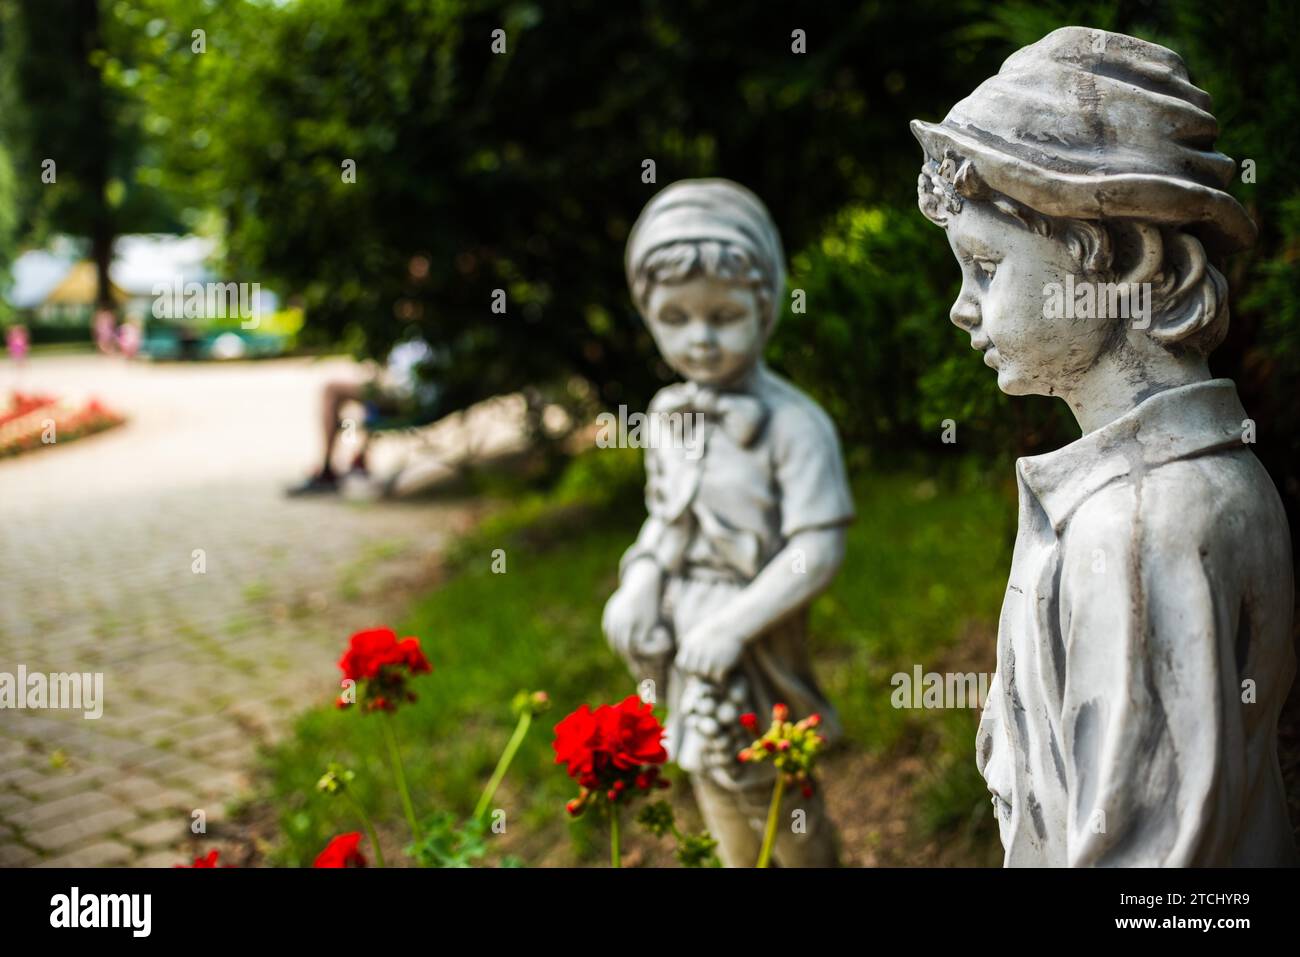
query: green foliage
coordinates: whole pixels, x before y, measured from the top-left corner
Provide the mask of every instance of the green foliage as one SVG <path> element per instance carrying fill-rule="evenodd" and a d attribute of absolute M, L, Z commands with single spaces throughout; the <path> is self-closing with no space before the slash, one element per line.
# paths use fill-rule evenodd
<path fill-rule="evenodd" d="M 129 48 L 131 5 L 93 0 L 23 0 L 0 7 L 0 135 L 12 155 L 18 188 L 7 194 L 0 182 L 0 201 L 7 209 L 1 216 L 14 216 L 25 238 L 40 241 L 57 231 L 89 238 L 93 258 L 107 266 L 112 241 L 119 232 L 171 231 L 180 228 L 168 195 L 136 175 L 139 163 L 148 161 L 152 147 L 144 142 L 142 102 L 113 77 L 133 78 L 139 76 Z M 54 161 L 55 182 L 42 181 L 46 161 Z M 0 236 L 0 267 L 5 266 L 3 240 Z"/>
<path fill-rule="evenodd" d="M 6 289 L 10 282 L 9 270 L 16 251 L 17 204 L 15 179 L 10 154 L 0 142 L 0 290 Z M 10 319 L 11 308 L 3 297 L 0 297 L 0 328 Z"/>
<path fill-rule="evenodd" d="M 663 799 L 644 805 L 637 814 L 636 822 L 656 838 L 672 836 L 676 842 L 674 856 L 684 868 L 721 868 L 721 862 L 716 853 L 718 842 L 706 831 L 693 834 L 684 834 L 677 828 L 673 807 Z"/>
<path fill-rule="evenodd" d="M 959 274 L 941 232 L 918 213 L 911 198 L 904 208 L 849 205 L 837 215 L 818 241 L 792 256 L 791 287 L 805 290 L 808 313 L 786 317 L 768 351 L 773 363 L 813 395 L 835 419 L 853 466 L 868 467 L 874 459 L 898 462 L 900 454 L 911 452 L 951 456 L 958 452 L 1025 452 L 1068 432 L 1064 411 L 1052 403 L 1013 403 L 997 389 L 995 378 L 968 347 L 968 336 L 950 324 L 947 314 L 959 287 Z M 957 443 L 945 445 L 941 440 L 947 419 L 958 425 Z"/>
<path fill-rule="evenodd" d="M 406 848 L 406 852 L 420 867 L 463 868 L 471 867 L 487 853 L 487 837 L 490 825 L 482 818 L 469 818 L 462 823 L 456 814 L 446 811 L 439 811 L 428 816 L 421 825 L 421 840 Z"/>

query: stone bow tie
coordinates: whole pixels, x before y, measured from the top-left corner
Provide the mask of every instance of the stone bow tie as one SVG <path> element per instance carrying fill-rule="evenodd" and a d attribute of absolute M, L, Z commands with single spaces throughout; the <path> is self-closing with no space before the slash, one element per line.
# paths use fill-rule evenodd
<path fill-rule="evenodd" d="M 719 392 L 714 389 L 689 382 L 665 389 L 656 405 L 656 411 L 662 414 L 697 413 L 704 415 L 706 419 L 718 422 L 726 433 L 741 447 L 749 446 L 759 434 L 766 420 L 768 410 L 761 400 L 749 394 Z"/>

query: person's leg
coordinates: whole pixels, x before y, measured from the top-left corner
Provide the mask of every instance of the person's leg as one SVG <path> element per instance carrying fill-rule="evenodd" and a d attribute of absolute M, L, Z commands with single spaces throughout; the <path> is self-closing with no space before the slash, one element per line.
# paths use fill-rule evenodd
<path fill-rule="evenodd" d="M 355 472 L 368 473 L 367 454 L 371 439 L 371 432 L 364 431 L 359 440 L 359 445 L 352 459 L 350 469 Z"/>
<path fill-rule="evenodd" d="M 326 384 L 323 394 L 322 409 L 323 461 L 319 474 L 323 477 L 333 477 L 332 457 L 339 430 L 341 409 L 347 401 L 363 401 L 365 386 L 349 382 L 335 381 Z"/>
<path fill-rule="evenodd" d="M 696 800 L 708 831 L 718 843 L 718 855 L 725 867 L 752 867 L 756 863 L 761 846 L 761 837 L 766 808 L 758 817 L 754 817 L 752 803 L 743 799 L 745 792 L 735 792 L 722 788 L 700 775 L 690 775 Z"/>

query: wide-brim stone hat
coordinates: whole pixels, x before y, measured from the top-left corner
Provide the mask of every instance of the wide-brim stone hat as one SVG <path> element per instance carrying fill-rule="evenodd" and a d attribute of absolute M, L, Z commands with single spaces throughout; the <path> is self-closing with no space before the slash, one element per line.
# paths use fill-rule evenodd
<path fill-rule="evenodd" d="M 625 270 L 630 289 L 635 287 L 636 274 L 647 255 L 659 247 L 680 242 L 717 241 L 735 244 L 748 251 L 765 274 L 775 314 L 780 314 L 776 306 L 784 292 L 785 264 L 782 244 L 775 224 L 765 205 L 752 191 L 732 181 L 719 178 L 679 180 L 664 188 L 647 203 L 629 233 L 625 256 Z"/>
<path fill-rule="evenodd" d="M 1188 227 L 1219 253 L 1229 253 L 1254 244 L 1258 230 L 1244 208 L 1225 189 L 1236 173 L 1235 161 L 1213 148 L 1219 131 L 1209 95 L 1191 83 L 1183 60 L 1170 49 L 1130 36 L 1080 27 L 1064 27 L 1009 56 L 998 73 L 953 107 L 941 124 L 912 121 L 911 129 L 929 156 L 940 161 L 948 150 L 971 162 L 980 181 L 1045 215 L 1085 219 L 1129 218 Z"/>

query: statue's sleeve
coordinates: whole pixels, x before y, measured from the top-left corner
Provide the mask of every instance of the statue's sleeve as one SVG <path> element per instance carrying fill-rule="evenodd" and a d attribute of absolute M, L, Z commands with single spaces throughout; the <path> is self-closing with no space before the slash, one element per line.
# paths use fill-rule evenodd
<path fill-rule="evenodd" d="M 1187 866 L 1212 856 L 1232 837 L 1215 831 L 1234 815 L 1216 803 L 1242 799 L 1227 792 L 1225 782 L 1246 778 L 1230 764 L 1244 760 L 1241 751 L 1230 746 L 1232 710 L 1226 706 L 1236 672 L 1226 675 L 1223 655 L 1232 649 L 1232 615 L 1223 612 L 1232 596 L 1221 594 L 1217 603 L 1202 538 L 1187 509 L 1167 500 L 1153 506 L 1154 493 L 1143 501 L 1141 480 L 1136 484 L 1120 483 L 1093 496 L 1075 513 L 1063 538 L 1059 604 L 1064 680 L 1060 720 L 1061 756 L 1069 795 L 1067 853 L 1069 866 Z"/>
<path fill-rule="evenodd" d="M 854 518 L 854 505 L 837 434 L 829 417 L 819 408 L 809 403 L 808 407 L 790 405 L 774 413 L 772 443 L 775 474 L 780 491 L 781 535 L 787 540 L 799 531 L 847 524 Z"/>

